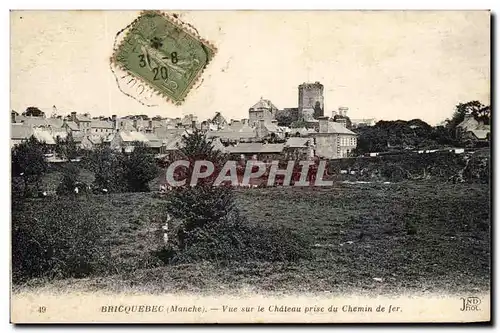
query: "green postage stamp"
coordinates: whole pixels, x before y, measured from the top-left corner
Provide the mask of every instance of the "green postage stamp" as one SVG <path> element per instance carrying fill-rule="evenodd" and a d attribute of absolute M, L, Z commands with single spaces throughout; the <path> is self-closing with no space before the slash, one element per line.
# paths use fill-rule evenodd
<path fill-rule="evenodd" d="M 128 30 L 120 44 L 115 49 L 111 60 L 113 64 L 133 77 L 130 81 L 137 79 L 149 86 L 152 90 L 150 94 L 157 94 L 178 105 L 182 103 L 192 87 L 199 78 L 207 65 L 215 55 L 217 49 L 204 39 L 200 38 L 194 30 L 177 21 L 175 17 L 171 17 L 158 11 L 145 11 L 128 27 Z"/>

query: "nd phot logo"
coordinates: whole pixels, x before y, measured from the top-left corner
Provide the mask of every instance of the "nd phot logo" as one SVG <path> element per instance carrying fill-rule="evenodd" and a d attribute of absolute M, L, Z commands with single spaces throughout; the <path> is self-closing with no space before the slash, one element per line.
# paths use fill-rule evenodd
<path fill-rule="evenodd" d="M 480 311 L 479 306 L 481 303 L 481 299 L 477 297 L 468 297 L 466 298 L 461 298 L 462 304 L 462 309 L 461 307 L 460 311 Z"/>

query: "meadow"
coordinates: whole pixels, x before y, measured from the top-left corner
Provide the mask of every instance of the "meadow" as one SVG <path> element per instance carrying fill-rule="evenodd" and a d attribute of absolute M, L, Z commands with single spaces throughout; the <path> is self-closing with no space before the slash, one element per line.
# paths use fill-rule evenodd
<path fill-rule="evenodd" d="M 150 193 L 128 193 L 81 196 L 77 198 L 90 214 L 97 213 L 102 224 L 106 244 L 110 247 L 112 259 L 106 272 L 79 279 L 73 278 L 58 279 L 34 278 L 15 285 L 14 290 L 29 288 L 93 291 L 135 291 L 156 293 L 173 292 L 237 292 L 242 289 L 266 292 L 299 293 L 345 293 L 357 291 L 362 293 L 439 292 L 472 292 L 489 289 L 490 267 L 490 184 L 468 183 L 444 183 L 404 181 L 390 184 L 379 183 L 355 184 L 336 183 L 331 187 L 280 187 L 239 189 L 235 190 L 237 207 L 248 220 L 257 223 L 285 226 L 307 238 L 313 257 L 295 262 L 243 261 L 227 265 L 211 261 L 188 264 L 166 265 L 153 254 L 163 240 L 160 227 L 165 218 L 165 199 L 168 194 Z M 50 215 L 46 208 L 47 201 L 56 199 L 30 199 L 26 214 L 35 216 Z M 57 179 L 57 173 L 51 173 L 45 179 L 49 183 Z"/>

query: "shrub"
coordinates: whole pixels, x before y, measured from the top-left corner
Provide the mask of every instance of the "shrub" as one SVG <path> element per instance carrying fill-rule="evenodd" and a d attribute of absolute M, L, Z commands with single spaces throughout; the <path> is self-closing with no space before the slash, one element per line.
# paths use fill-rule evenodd
<path fill-rule="evenodd" d="M 148 147 L 142 143 L 139 142 L 134 144 L 134 150 L 126 157 L 125 164 L 126 171 L 125 172 L 125 178 L 127 182 L 128 191 L 135 192 L 149 192 L 149 182 L 154 179 L 157 174 L 157 169 L 154 157 L 149 151 Z"/>
<path fill-rule="evenodd" d="M 14 147 L 11 152 L 12 158 L 11 162 L 12 164 L 12 177 L 21 177 L 23 184 L 23 191 L 26 198 L 30 193 L 30 187 L 34 185 L 38 188 L 43 174 L 47 171 L 48 167 L 44 154 L 47 149 L 46 145 L 44 143 L 40 142 L 32 135 L 28 140 Z"/>
<path fill-rule="evenodd" d="M 56 190 L 57 194 L 62 195 L 66 195 L 74 193 L 74 189 L 78 181 L 78 177 L 80 170 L 74 163 L 68 163 L 63 169 L 63 176 Z"/>
<path fill-rule="evenodd" d="M 82 163 L 95 174 L 95 178 L 93 186 L 98 189 L 106 189 L 110 192 L 123 192 L 127 190 L 126 173 L 126 162 L 122 153 L 116 152 L 106 146 L 100 146 L 86 155 Z"/>
<path fill-rule="evenodd" d="M 14 200 L 12 208 L 12 271 L 14 283 L 35 277 L 59 278 L 72 277 L 84 277 L 96 272 L 104 271 L 109 262 L 110 254 L 110 249 L 105 243 L 105 235 L 99 212 L 92 208 L 86 200 L 70 200 L 63 197 L 58 198 L 48 198 L 26 201 Z"/>
<path fill-rule="evenodd" d="M 294 233 L 288 228 L 272 226 L 249 222 L 234 213 L 231 217 L 227 217 L 216 223 L 207 224 L 201 228 L 196 228 L 187 232 L 183 229 L 184 239 L 181 247 L 174 236 L 184 227 L 181 223 L 171 232 L 174 240 L 167 246 L 157 252 L 157 256 L 166 263 L 190 263 L 202 261 L 211 261 L 219 263 L 224 263 L 248 261 L 267 261 L 271 262 L 296 261 L 303 258 L 310 258 L 310 247 L 306 239 Z"/>

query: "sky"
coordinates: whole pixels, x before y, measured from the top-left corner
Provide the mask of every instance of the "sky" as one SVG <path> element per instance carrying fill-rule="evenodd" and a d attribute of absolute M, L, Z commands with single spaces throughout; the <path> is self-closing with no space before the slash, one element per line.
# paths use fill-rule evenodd
<path fill-rule="evenodd" d="M 181 20 L 194 26 L 201 36 L 217 47 L 217 53 L 202 75 L 203 81 L 190 92 L 182 105 L 176 106 L 165 101 L 154 107 L 146 107 L 120 92 L 109 65 L 116 33 L 128 25 L 140 14 L 136 11 L 11 11 L 10 71 L 11 109 L 21 112 L 29 106 L 36 106 L 50 114 L 54 104 L 59 114 L 67 114 L 72 111 L 107 116 L 113 115 L 144 114 L 151 116 L 178 117 L 193 113 L 203 120 L 220 111 L 227 119 L 247 118 L 249 108 L 262 97 L 271 100 L 278 108 L 297 107 L 299 83 L 320 81 L 324 86 L 325 116 L 340 106 L 348 106 L 350 118 L 400 119 L 407 120 L 419 118 L 431 124 L 436 124 L 451 116 L 456 104 L 476 99 L 488 106 L 490 102 L 490 13 L 486 11 L 240 11 L 178 11 Z"/>

